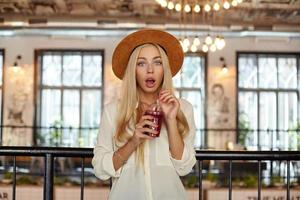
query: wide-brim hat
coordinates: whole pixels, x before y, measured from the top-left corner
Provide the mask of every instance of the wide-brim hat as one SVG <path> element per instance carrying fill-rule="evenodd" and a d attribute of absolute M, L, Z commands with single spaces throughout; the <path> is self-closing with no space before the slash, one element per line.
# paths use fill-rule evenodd
<path fill-rule="evenodd" d="M 137 31 L 130 34 L 123 39 L 121 41 L 114 50 L 112 58 L 112 68 L 114 73 L 119 79 L 123 79 L 124 74 L 131 54 L 135 48 L 139 46 L 147 43 L 151 43 L 156 44 L 163 48 L 166 53 L 168 57 L 169 62 L 172 75 L 173 76 L 179 71 L 183 63 L 184 55 L 180 42 L 172 35 L 164 31 L 153 29 L 143 29 L 138 31 Z"/>

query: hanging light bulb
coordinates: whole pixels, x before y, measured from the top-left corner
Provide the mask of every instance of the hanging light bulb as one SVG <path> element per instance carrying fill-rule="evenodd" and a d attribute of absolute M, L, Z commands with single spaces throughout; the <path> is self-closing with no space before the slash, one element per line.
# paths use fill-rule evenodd
<path fill-rule="evenodd" d="M 224 64 L 222 67 L 222 71 L 223 73 L 227 73 L 228 71 L 228 69 L 226 65 Z"/>
<path fill-rule="evenodd" d="M 183 39 L 183 45 L 187 47 L 190 45 L 190 41 L 189 41 L 188 37 L 185 37 L 184 41 Z"/>
<path fill-rule="evenodd" d="M 211 10 L 211 6 L 209 4 L 205 4 L 204 9 L 207 13 L 208 12 Z"/>
<path fill-rule="evenodd" d="M 196 52 L 197 50 L 197 46 L 193 44 L 193 46 L 192 44 L 190 49 L 192 52 Z"/>
<path fill-rule="evenodd" d="M 234 7 L 236 7 L 238 4 L 237 0 L 232 0 L 231 5 Z"/>
<path fill-rule="evenodd" d="M 238 5 L 239 4 L 243 2 L 243 0 L 237 0 Z"/>
<path fill-rule="evenodd" d="M 184 7 L 184 11 L 187 13 L 189 13 L 191 10 L 191 6 L 188 4 L 187 3 Z"/>
<path fill-rule="evenodd" d="M 169 1 L 168 3 L 168 7 L 167 5 L 168 9 L 172 10 L 173 8 L 174 10 L 174 5 L 173 1 Z"/>
<path fill-rule="evenodd" d="M 217 49 L 220 50 L 224 48 L 226 44 L 224 38 L 222 37 L 220 37 L 219 40 L 218 44 L 217 42 L 216 45 Z"/>
<path fill-rule="evenodd" d="M 230 7 L 230 3 L 227 1 L 225 1 L 223 5 L 224 9 L 229 9 Z"/>
<path fill-rule="evenodd" d="M 209 33 L 205 39 L 205 42 L 207 45 L 211 45 L 213 41 L 212 40 L 211 35 L 210 37 Z"/>
<path fill-rule="evenodd" d="M 209 48 L 208 50 L 208 45 L 207 44 L 203 44 L 202 49 L 203 52 L 208 52 Z"/>
<path fill-rule="evenodd" d="M 220 41 L 220 37 L 221 36 L 217 35 L 214 41 L 214 43 L 218 48 L 218 45 Z"/>
<path fill-rule="evenodd" d="M 215 52 L 217 49 L 215 44 L 211 44 L 210 49 L 211 52 Z"/>
<path fill-rule="evenodd" d="M 215 11 L 219 11 L 220 10 L 220 6 L 218 2 L 216 2 L 215 4 L 214 2 L 213 8 Z"/>
<path fill-rule="evenodd" d="M 198 5 L 197 3 L 194 7 L 194 11 L 197 13 L 199 13 L 201 10 L 199 3 Z"/>
<path fill-rule="evenodd" d="M 187 46 L 185 46 L 183 48 L 183 52 L 185 53 L 189 51 L 187 50 L 189 50 Z"/>
<path fill-rule="evenodd" d="M 165 0 L 161 0 L 161 3 L 160 3 L 162 7 L 166 8 L 168 5 L 167 1 Z"/>
<path fill-rule="evenodd" d="M 180 12 L 182 8 L 180 3 L 177 3 L 175 6 L 175 10 L 179 12 L 179 10 Z"/>
<path fill-rule="evenodd" d="M 198 36 L 196 36 L 193 41 L 193 44 L 197 46 L 201 45 L 200 44 L 200 40 Z"/>

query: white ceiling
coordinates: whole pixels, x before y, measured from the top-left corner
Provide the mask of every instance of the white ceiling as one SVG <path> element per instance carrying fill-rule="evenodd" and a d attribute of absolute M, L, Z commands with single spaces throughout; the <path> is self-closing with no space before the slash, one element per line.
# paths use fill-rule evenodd
<path fill-rule="evenodd" d="M 84 27 L 94 29 L 126 29 L 143 27 L 148 26 L 154 26 L 172 30 L 178 30 L 184 26 L 179 24 L 179 14 L 174 11 L 169 11 L 163 8 L 153 0 L 46 0 L 0 0 L 0 29 L 8 29 L 22 27 L 66 27 Z M 217 12 L 216 14 L 197 14 L 193 21 L 191 16 L 185 19 L 187 25 L 183 28 L 195 31 L 205 31 L 209 30 L 216 31 L 275 31 L 300 32 L 300 0 L 245 0 L 238 7 L 227 10 Z M 16 21 L 22 24 L 11 23 Z"/>

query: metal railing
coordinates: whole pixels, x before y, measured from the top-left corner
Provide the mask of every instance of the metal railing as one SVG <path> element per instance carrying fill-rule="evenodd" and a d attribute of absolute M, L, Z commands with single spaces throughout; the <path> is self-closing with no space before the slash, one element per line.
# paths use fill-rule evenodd
<path fill-rule="evenodd" d="M 0 148 L 0 156 L 13 156 L 13 174 L 12 195 L 12 199 L 16 200 L 16 175 L 17 173 L 16 168 L 17 164 L 16 157 L 21 156 L 40 157 L 44 157 L 45 166 L 44 173 L 44 183 L 43 194 L 44 200 L 53 200 L 54 198 L 53 192 L 54 182 L 54 158 L 59 157 L 79 157 L 81 158 L 80 199 L 84 199 L 84 190 L 85 164 L 84 159 L 93 157 L 93 148 L 68 148 L 46 147 L 3 147 Z M 207 160 L 225 160 L 229 162 L 229 172 L 228 199 L 232 200 L 232 162 L 238 160 L 257 161 L 257 169 L 258 183 L 257 192 L 258 200 L 261 200 L 262 181 L 261 183 L 262 176 L 261 171 L 262 166 L 261 161 L 286 161 L 287 163 L 286 199 L 290 199 L 290 170 L 289 166 L 291 161 L 300 161 L 300 152 L 294 151 L 252 151 L 254 152 L 246 151 L 202 151 L 196 150 L 196 157 L 198 161 L 198 178 L 199 200 L 203 200 L 203 189 L 202 185 L 203 177 L 203 162 Z"/>
<path fill-rule="evenodd" d="M 81 170 L 80 199 L 83 200 L 84 198 L 84 184 L 85 170 L 84 172 L 85 164 L 84 159 L 93 157 L 93 149 L 89 148 L 74 148 L 40 147 L 6 147 L 2 146 L 0 149 L 0 156 L 13 156 L 13 170 L 12 199 L 15 200 L 16 198 L 16 156 L 44 157 L 45 166 L 44 173 L 44 185 L 43 192 L 44 200 L 53 200 L 54 198 L 53 194 L 54 180 L 53 182 L 54 176 L 54 157 L 72 157 L 81 158 Z"/>

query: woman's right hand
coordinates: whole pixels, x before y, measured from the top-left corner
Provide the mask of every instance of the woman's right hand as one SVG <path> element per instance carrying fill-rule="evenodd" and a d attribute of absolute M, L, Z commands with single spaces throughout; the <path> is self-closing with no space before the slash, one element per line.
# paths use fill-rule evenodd
<path fill-rule="evenodd" d="M 150 115 L 143 115 L 140 119 L 138 123 L 136 125 L 134 134 L 132 138 L 136 144 L 140 144 L 142 142 L 147 139 L 151 140 L 155 138 L 156 137 L 152 137 L 144 133 L 149 133 L 158 134 L 158 132 L 157 131 L 150 128 L 149 127 L 157 127 L 158 125 L 151 121 L 152 119 L 153 121 L 154 117 Z M 147 124 L 148 126 L 147 128 L 146 126 Z"/>

